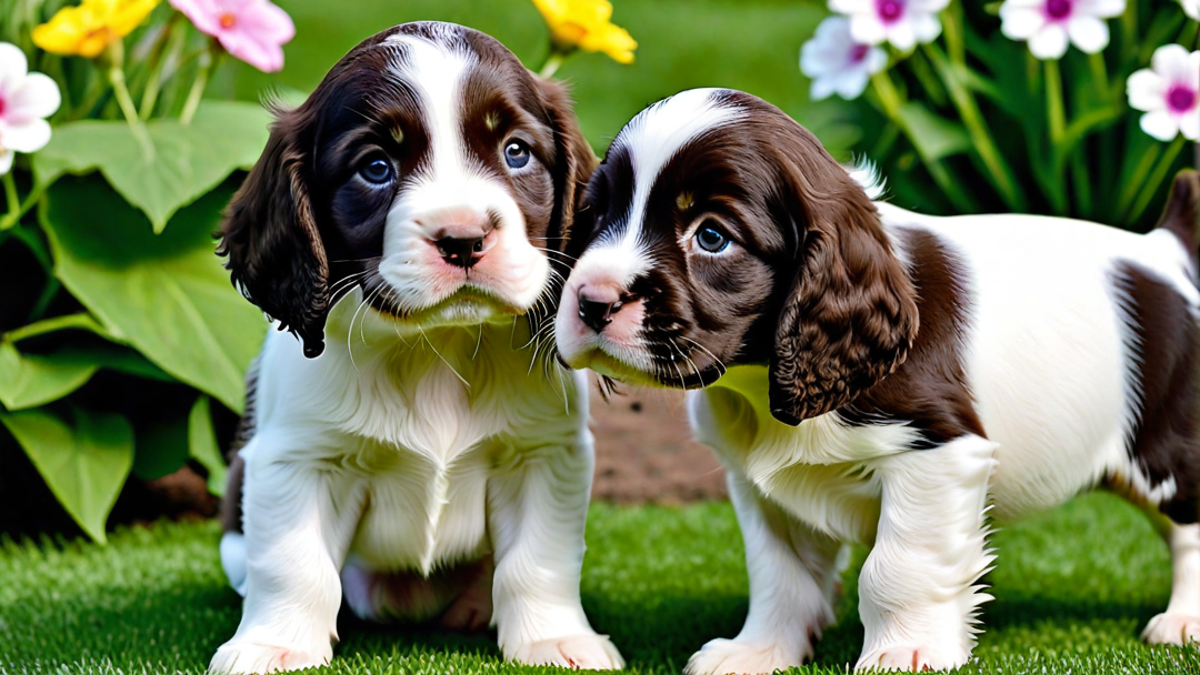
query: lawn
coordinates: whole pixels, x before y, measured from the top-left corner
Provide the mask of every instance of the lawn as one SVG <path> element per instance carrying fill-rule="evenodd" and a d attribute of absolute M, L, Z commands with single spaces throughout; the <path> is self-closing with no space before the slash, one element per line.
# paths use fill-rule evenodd
<path fill-rule="evenodd" d="M 78 541 L 3 542 L 0 560 L 0 673 L 201 673 L 214 649 L 237 628 L 239 600 L 225 585 L 217 556 L 217 525 L 161 523 L 148 528 L 121 529 L 107 547 Z M 1050 513 L 1002 529 L 995 538 L 1000 554 L 999 568 L 988 577 L 999 600 L 986 605 L 986 632 L 966 673 L 1200 673 L 1200 651 L 1146 647 L 1136 639 L 1144 623 L 1166 605 L 1171 575 L 1166 548 L 1136 511 L 1109 495 L 1090 495 Z M 740 537 L 728 503 L 706 503 L 683 508 L 594 506 L 589 524 L 589 546 L 583 582 L 585 604 L 597 629 L 609 633 L 628 659 L 630 673 L 677 674 L 691 652 L 709 638 L 736 634 L 746 609 L 746 584 Z M 490 636 L 465 637 L 375 628 L 344 621 L 333 665 L 319 672 L 364 674 L 527 673 L 556 671 L 504 665 Z M 815 665 L 797 670 L 806 673 L 844 673 L 857 655 L 862 633 L 853 602 L 857 564 L 846 575 L 847 594 L 838 607 L 839 622 L 819 645 Z"/>

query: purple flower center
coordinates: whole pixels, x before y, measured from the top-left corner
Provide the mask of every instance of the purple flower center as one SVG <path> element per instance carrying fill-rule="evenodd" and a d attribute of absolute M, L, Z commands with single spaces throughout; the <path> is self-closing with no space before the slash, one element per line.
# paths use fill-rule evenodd
<path fill-rule="evenodd" d="M 899 20 L 904 13 L 905 5 L 904 0 L 876 0 L 876 6 L 877 14 L 884 23 L 889 24 L 893 23 Z"/>
<path fill-rule="evenodd" d="M 1176 113 L 1186 113 L 1195 106 L 1197 97 L 1197 92 L 1183 85 L 1176 84 L 1169 88 L 1166 98 L 1167 105 L 1170 111 Z"/>
<path fill-rule="evenodd" d="M 0 97 L 0 117 L 2 117 L 5 110 L 6 106 L 4 98 Z"/>
<path fill-rule="evenodd" d="M 855 44 L 852 48 L 850 52 L 849 60 L 851 64 L 858 64 L 865 58 L 870 48 L 870 45 L 860 44 Z"/>
<path fill-rule="evenodd" d="M 1057 21 L 1065 19 L 1071 14 L 1072 4 L 1072 0 L 1048 0 L 1044 7 L 1044 12 L 1049 19 Z"/>

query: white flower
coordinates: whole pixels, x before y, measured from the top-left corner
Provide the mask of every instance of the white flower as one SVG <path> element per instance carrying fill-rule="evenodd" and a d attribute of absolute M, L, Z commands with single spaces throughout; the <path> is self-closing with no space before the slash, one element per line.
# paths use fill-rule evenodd
<path fill-rule="evenodd" d="M 812 80 L 810 95 L 813 100 L 821 100 L 835 93 L 848 100 L 856 98 L 862 94 L 871 75 L 880 71 L 887 65 L 887 57 L 883 49 L 855 42 L 850 33 L 850 20 L 841 16 L 829 16 L 818 26 L 813 37 L 803 45 L 800 58 L 800 70 Z"/>
<path fill-rule="evenodd" d="M 1039 59 L 1059 59 L 1066 53 L 1068 41 L 1087 54 L 1098 53 L 1109 44 L 1109 30 L 1104 20 L 1119 15 L 1125 11 L 1126 0 L 1005 0 L 999 10 L 1002 21 L 1001 32 L 1012 40 L 1027 40 L 1031 53 Z"/>
<path fill-rule="evenodd" d="M 56 112 L 61 102 L 61 96 L 57 84 L 45 74 L 28 72 L 28 63 L 23 52 L 13 44 L 0 42 L 0 176 L 11 171 L 15 151 L 29 153 L 39 150 L 49 142 L 51 134 L 50 124 L 43 119 Z"/>
<path fill-rule="evenodd" d="M 848 16 L 850 21 L 850 32 L 856 42 L 873 45 L 889 42 L 902 52 L 913 48 L 915 44 L 931 42 L 941 34 L 942 26 L 936 14 L 947 7 L 949 0 L 828 0 L 829 9 Z"/>
<path fill-rule="evenodd" d="M 1183 10 L 1187 16 L 1194 20 L 1200 21 L 1200 0 L 1180 0 Z"/>
<path fill-rule="evenodd" d="M 1126 82 L 1129 106 L 1147 113 L 1141 117 L 1140 126 L 1148 134 L 1162 141 L 1171 141 L 1180 131 L 1185 138 L 1194 141 L 1200 140 L 1200 51 L 1188 53 L 1187 49 L 1177 44 L 1170 44 L 1157 48 L 1152 57 L 1151 68 L 1135 71 Z"/>

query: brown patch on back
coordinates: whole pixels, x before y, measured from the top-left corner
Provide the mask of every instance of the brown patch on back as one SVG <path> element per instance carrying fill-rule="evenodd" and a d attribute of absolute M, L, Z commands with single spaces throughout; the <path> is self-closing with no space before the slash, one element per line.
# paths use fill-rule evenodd
<path fill-rule="evenodd" d="M 1174 497 L 1158 505 L 1160 510 L 1177 523 L 1195 523 L 1200 515 L 1197 491 L 1200 486 L 1200 329 L 1184 298 L 1151 271 L 1129 262 L 1118 265 L 1115 283 L 1117 288 L 1127 299 L 1128 324 L 1136 336 L 1139 359 L 1134 362 L 1141 393 L 1141 416 L 1132 436 L 1131 455 L 1153 487 L 1173 478 L 1177 489 Z"/>
<path fill-rule="evenodd" d="M 225 493 L 220 503 L 219 518 L 223 532 L 242 532 L 242 496 L 244 480 L 244 461 L 240 455 L 240 451 L 253 437 L 256 427 L 256 404 L 259 361 L 257 357 L 249 366 L 246 376 L 245 406 L 234 437 L 226 456 L 229 465 Z"/>
<path fill-rule="evenodd" d="M 1156 227 L 1167 229 L 1177 236 L 1188 252 L 1194 265 L 1197 261 L 1197 252 L 1200 247 L 1200 172 L 1192 170 L 1180 171 L 1175 178 L 1163 213 Z"/>
<path fill-rule="evenodd" d="M 911 261 L 910 275 L 917 293 L 919 328 L 906 362 L 893 374 L 860 396 L 849 406 L 839 411 L 839 416 L 853 424 L 870 424 L 881 419 L 907 422 L 922 435 L 917 448 L 926 450 L 967 434 L 986 435 L 974 407 L 963 366 L 961 349 L 969 302 L 957 263 L 933 234 L 916 230 L 904 230 L 899 238 Z"/>

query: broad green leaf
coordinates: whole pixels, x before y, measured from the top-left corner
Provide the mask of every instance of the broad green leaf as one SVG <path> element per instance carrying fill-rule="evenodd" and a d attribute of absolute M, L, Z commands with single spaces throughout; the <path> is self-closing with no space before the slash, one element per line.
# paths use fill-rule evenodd
<path fill-rule="evenodd" d="M 143 215 L 133 209 L 97 176 L 59 179 L 48 191 L 39 213 L 57 263 L 56 274 L 62 282 L 107 328 L 120 335 L 155 364 L 174 377 L 215 397 L 232 410 L 242 410 L 244 369 L 259 350 L 267 326 L 260 311 L 239 295 L 230 284 L 228 274 L 215 255 L 210 233 L 217 230 L 219 215 L 233 191 L 228 186 L 215 190 L 179 212 L 163 235 L 153 235 Z"/>
<path fill-rule="evenodd" d="M 8 410 L 13 411 L 36 407 L 66 396 L 87 382 L 99 367 L 95 364 L 81 359 L 29 354 L 23 354 L 10 341 L 0 341 L 0 401 Z"/>
<path fill-rule="evenodd" d="M 125 121 L 86 120 L 58 125 L 49 144 L 33 156 L 33 166 L 38 184 L 47 185 L 65 173 L 83 174 L 99 170 L 118 193 L 147 215 L 155 233 L 161 232 L 175 212 L 216 187 L 236 169 L 249 169 L 257 160 L 267 140 L 270 115 L 261 106 L 242 102 L 206 101 L 187 127 L 174 118 L 147 122 L 147 131 L 154 145 L 154 157 L 147 157 Z"/>
<path fill-rule="evenodd" d="M 131 469 L 134 452 L 133 430 L 126 419 L 120 415 L 94 412 L 72 407 L 69 421 L 42 408 L 0 415 L 0 421 L 20 444 L 58 499 L 83 530 L 96 541 L 104 542 L 106 519 Z"/>
<path fill-rule="evenodd" d="M 227 467 L 222 457 L 212 424 L 210 409 L 210 399 L 206 396 L 200 396 L 190 412 L 188 430 L 190 455 L 208 470 L 207 488 L 210 492 L 219 497 L 224 495 L 227 478 Z"/>
<path fill-rule="evenodd" d="M 900 113 L 909 131 L 909 137 L 926 160 L 934 160 L 968 151 L 972 147 L 969 136 L 961 124 L 943 118 L 930 111 L 920 103 L 910 101 L 901 106 Z"/>

